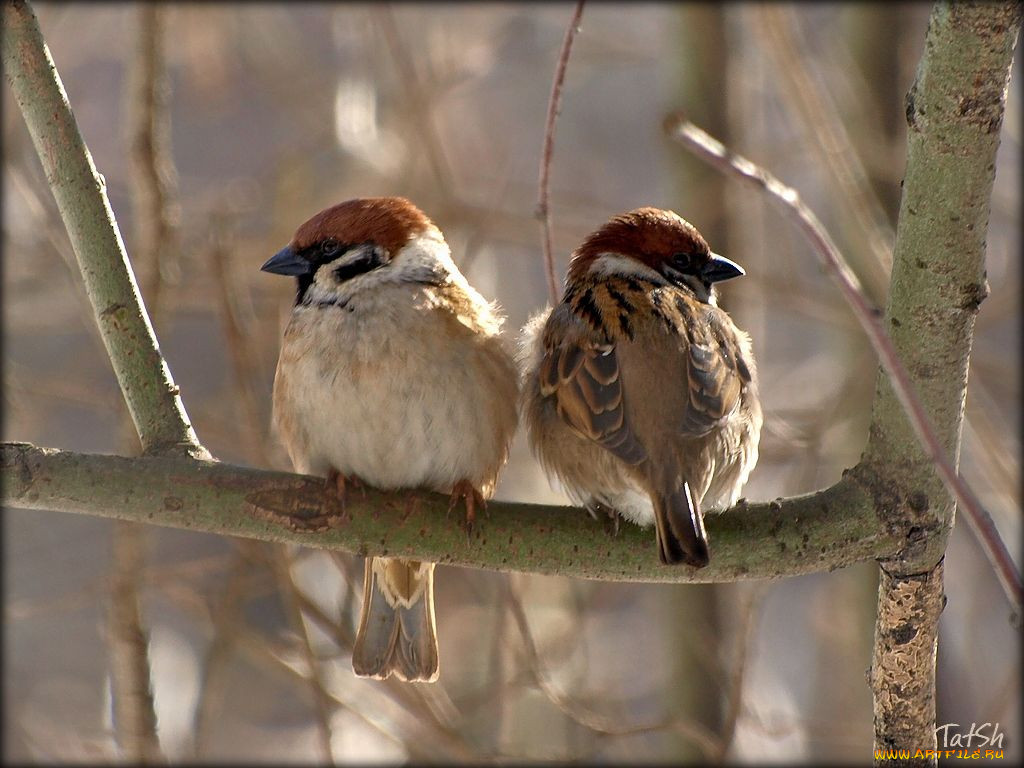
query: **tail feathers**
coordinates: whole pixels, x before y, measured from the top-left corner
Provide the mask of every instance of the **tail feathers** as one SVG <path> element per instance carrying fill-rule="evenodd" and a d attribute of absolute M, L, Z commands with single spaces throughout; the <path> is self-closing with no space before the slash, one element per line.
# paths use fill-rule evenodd
<path fill-rule="evenodd" d="M 684 563 L 699 569 L 709 563 L 708 541 L 699 504 L 693 499 L 688 486 L 685 482 L 678 490 L 665 494 L 652 494 L 656 532 L 661 563 L 670 564 Z"/>
<path fill-rule="evenodd" d="M 433 603 L 433 564 L 394 559 L 367 558 L 364 579 L 364 599 L 352 657 L 353 670 L 357 676 L 385 679 L 392 674 L 404 681 L 434 682 L 439 674 L 438 651 Z"/>

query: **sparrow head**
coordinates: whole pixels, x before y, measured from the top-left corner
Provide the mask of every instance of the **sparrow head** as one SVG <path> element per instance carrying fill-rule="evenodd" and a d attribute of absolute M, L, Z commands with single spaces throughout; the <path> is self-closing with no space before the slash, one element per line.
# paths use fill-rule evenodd
<path fill-rule="evenodd" d="M 296 304 L 344 304 L 352 294 L 379 284 L 408 282 L 437 283 L 455 268 L 447 245 L 438 229 L 426 215 L 408 200 L 398 197 L 355 198 L 321 211 L 299 227 L 290 243 L 262 265 L 261 270 L 271 273 L 296 277 L 298 284 Z"/>
<path fill-rule="evenodd" d="M 712 252 L 697 229 L 674 212 L 645 206 L 614 217 L 586 238 L 573 254 L 567 278 L 568 283 L 615 274 L 640 277 L 689 289 L 701 302 L 714 303 L 712 288 L 714 283 L 742 275 L 744 271 L 737 263 Z"/>

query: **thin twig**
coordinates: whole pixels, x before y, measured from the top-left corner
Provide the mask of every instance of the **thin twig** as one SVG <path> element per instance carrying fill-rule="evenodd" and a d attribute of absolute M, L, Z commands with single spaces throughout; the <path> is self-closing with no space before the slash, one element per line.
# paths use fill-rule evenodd
<path fill-rule="evenodd" d="M 403 43 L 390 6 L 385 3 L 372 8 L 372 18 L 383 37 L 398 71 L 403 90 L 408 100 L 415 119 L 414 122 L 421 132 L 424 148 L 439 190 L 446 196 L 450 196 L 454 190 L 453 174 L 439 134 L 434 123 L 428 99 L 424 97 L 423 88 L 409 53 L 409 47 Z"/>
<path fill-rule="evenodd" d="M 747 159 L 734 153 L 680 114 L 666 119 L 665 128 L 669 135 L 714 167 L 761 187 L 797 225 L 809 241 L 827 269 L 836 279 L 843 295 L 874 348 L 921 444 L 947 488 L 954 496 L 975 530 L 1007 596 L 1015 611 L 1020 612 L 1024 593 L 1020 575 L 991 518 L 948 458 L 931 424 L 912 382 L 879 318 L 879 311 L 871 306 L 834 242 L 817 217 L 801 200 L 796 190 L 785 185 L 770 173 Z"/>
<path fill-rule="evenodd" d="M 260 367 L 255 363 L 256 353 L 253 342 L 253 335 L 246 326 L 239 310 L 240 300 L 238 294 L 242 281 L 234 279 L 231 273 L 231 258 L 234 242 L 234 234 L 227 214 L 217 213 L 212 217 L 209 259 L 220 300 L 218 304 L 226 346 L 229 351 L 240 426 L 247 432 L 246 447 L 257 465 L 270 466 L 271 462 L 267 448 L 268 441 L 264 425 L 269 422 L 259 405 L 259 397 L 253 385 L 259 380 Z"/>
<path fill-rule="evenodd" d="M 225 671 L 242 624 L 242 610 L 244 598 L 250 597 L 250 571 L 253 565 L 248 553 L 260 544 L 244 541 L 238 543 L 217 604 L 209 613 L 213 623 L 212 638 L 203 657 L 200 672 L 200 683 L 192 720 L 192 759 L 204 758 L 215 719 L 221 712 L 227 678 Z"/>
<path fill-rule="evenodd" d="M 824 168 L 828 168 L 844 209 L 851 213 L 858 237 L 854 239 L 854 245 L 864 247 L 866 258 L 861 259 L 862 270 L 873 296 L 885 296 L 892 263 L 892 249 L 895 233 L 875 192 L 852 141 L 847 126 L 820 72 L 808 63 L 816 60 L 808 53 L 806 37 L 793 10 L 779 5 L 767 4 L 758 6 L 752 29 L 766 41 L 769 52 L 776 60 L 782 94 L 799 114 L 814 140 L 811 144 Z"/>
<path fill-rule="evenodd" d="M 168 213 L 171 194 L 168 184 L 173 178 L 173 166 L 168 153 L 169 124 L 164 49 L 164 22 L 166 10 L 152 5 L 139 8 L 135 55 L 127 93 L 133 178 L 132 201 L 135 216 L 140 261 L 149 267 L 151 278 L 149 292 L 154 322 L 157 318 L 163 262 L 169 253 L 173 229 Z M 151 530 L 138 524 L 118 521 L 112 529 L 112 580 L 110 594 L 109 627 L 111 688 L 117 743 L 128 759 L 138 763 L 162 762 L 151 682 L 152 677 L 148 633 L 143 622 L 139 577 L 145 564 L 146 542 Z M 137 446 L 136 432 L 129 418 L 120 419 L 126 452 Z"/>
<path fill-rule="evenodd" d="M 537 218 L 541 221 L 543 253 L 550 301 L 553 306 L 559 301 L 559 293 L 552 252 L 551 221 L 549 203 L 549 192 L 550 170 L 553 153 L 556 121 L 560 108 L 563 84 L 573 42 L 578 31 L 585 1 L 578 0 L 566 31 L 556 68 L 548 107 L 540 168 L 538 205 L 536 211 Z"/>

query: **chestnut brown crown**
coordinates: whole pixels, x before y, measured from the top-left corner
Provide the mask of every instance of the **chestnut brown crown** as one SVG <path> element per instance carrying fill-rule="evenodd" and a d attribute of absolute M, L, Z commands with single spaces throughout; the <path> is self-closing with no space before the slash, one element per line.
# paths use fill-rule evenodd
<path fill-rule="evenodd" d="M 570 267 L 570 273 L 583 271 L 602 254 L 615 254 L 633 258 L 658 271 L 662 262 L 686 255 L 697 267 L 710 258 L 710 248 L 697 229 L 674 212 L 650 207 L 643 207 L 613 217 L 598 229 L 589 235 L 575 251 Z"/>
<path fill-rule="evenodd" d="M 433 223 L 423 212 L 407 199 L 399 197 L 369 197 L 349 200 L 326 209 L 316 214 L 297 229 L 290 246 L 295 252 L 302 252 L 319 243 L 332 239 L 343 245 L 355 245 L 365 243 L 374 243 L 392 255 L 414 237 L 433 227 Z"/>
<path fill-rule="evenodd" d="M 429 218 L 407 199 L 396 197 L 378 197 L 353 199 L 321 211 L 298 228 L 291 242 L 263 264 L 261 269 L 269 273 L 295 277 L 297 281 L 296 305 L 303 302 L 318 270 L 323 265 L 337 263 L 333 280 L 338 284 L 372 271 L 387 267 L 397 252 L 414 238 L 430 230 L 439 232 Z"/>
<path fill-rule="evenodd" d="M 712 283 L 743 275 L 744 271 L 738 264 L 712 252 L 707 243 L 695 227 L 672 211 L 648 207 L 643 207 L 615 216 L 587 237 L 574 253 L 570 262 L 567 280 L 570 284 L 583 278 L 597 259 L 608 254 L 634 259 L 658 273 L 671 283 L 689 288 L 706 301 Z"/>

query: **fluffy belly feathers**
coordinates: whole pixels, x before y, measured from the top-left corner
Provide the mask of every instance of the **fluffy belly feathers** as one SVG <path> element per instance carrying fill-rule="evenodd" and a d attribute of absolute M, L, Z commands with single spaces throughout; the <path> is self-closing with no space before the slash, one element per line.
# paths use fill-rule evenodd
<path fill-rule="evenodd" d="M 455 483 L 466 478 L 488 495 L 505 455 L 515 420 L 515 373 L 497 338 L 479 336 L 467 329 L 465 337 L 454 342 L 429 327 L 431 323 L 450 321 L 427 312 L 405 328 L 414 328 L 415 344 L 404 338 L 399 351 L 395 340 L 377 332 L 374 321 L 339 310 L 329 323 L 319 322 L 314 330 L 300 311 L 286 333 L 281 359 L 291 359 L 284 375 L 280 367 L 275 382 L 275 419 L 298 471 L 324 476 L 332 467 L 345 475 L 355 475 L 378 489 L 424 487 L 447 493 Z M 485 379 L 493 379 L 503 397 L 497 398 Z"/>

